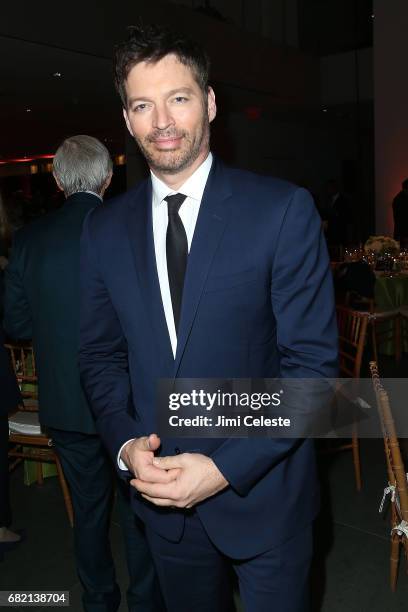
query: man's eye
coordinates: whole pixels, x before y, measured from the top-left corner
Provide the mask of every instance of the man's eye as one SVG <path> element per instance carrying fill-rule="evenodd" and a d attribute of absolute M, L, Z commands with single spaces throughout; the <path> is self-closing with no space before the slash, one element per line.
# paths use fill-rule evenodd
<path fill-rule="evenodd" d="M 136 112 L 140 112 L 146 110 L 147 106 L 147 104 L 146 103 L 142 103 L 133 107 L 133 111 Z"/>
<path fill-rule="evenodd" d="M 178 103 L 184 103 L 188 101 L 188 99 L 186 97 L 182 96 L 178 96 L 174 98 L 174 101 Z"/>

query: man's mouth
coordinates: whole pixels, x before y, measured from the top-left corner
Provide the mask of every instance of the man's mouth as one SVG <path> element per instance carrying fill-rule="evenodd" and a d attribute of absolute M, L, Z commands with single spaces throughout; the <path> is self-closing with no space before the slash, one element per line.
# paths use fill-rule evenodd
<path fill-rule="evenodd" d="M 157 148 L 166 150 L 168 149 L 172 149 L 178 147 L 181 141 L 182 137 L 183 136 L 173 136 L 169 137 L 160 137 L 152 139 L 151 141 Z"/>

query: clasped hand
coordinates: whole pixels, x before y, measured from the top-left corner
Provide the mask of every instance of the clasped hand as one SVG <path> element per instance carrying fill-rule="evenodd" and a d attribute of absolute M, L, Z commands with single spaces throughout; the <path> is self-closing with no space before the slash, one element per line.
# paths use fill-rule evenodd
<path fill-rule="evenodd" d="M 160 447 L 160 440 L 157 435 L 152 434 L 148 437 L 139 438 L 128 443 L 122 451 L 122 457 L 129 469 L 136 477 L 129 483 L 140 492 L 143 498 L 158 506 L 185 508 L 190 508 L 227 487 L 228 483 L 213 461 L 207 456 L 196 453 L 185 453 L 173 456 L 161 457 L 154 457 L 154 451 Z"/>

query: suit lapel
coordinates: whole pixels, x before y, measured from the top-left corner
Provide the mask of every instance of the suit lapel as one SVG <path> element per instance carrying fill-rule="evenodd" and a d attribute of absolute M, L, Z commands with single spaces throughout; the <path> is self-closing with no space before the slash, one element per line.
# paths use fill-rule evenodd
<path fill-rule="evenodd" d="M 152 211 L 152 194 L 151 181 L 146 179 L 135 199 L 130 205 L 128 210 L 127 227 L 128 236 L 133 254 L 141 293 L 159 350 L 159 354 L 162 360 L 166 371 L 171 373 L 174 365 L 174 361 L 161 295 L 156 263 L 153 234 Z"/>
<path fill-rule="evenodd" d="M 176 376 L 195 317 L 210 267 L 229 218 L 231 203 L 231 188 L 225 176 L 225 172 L 222 165 L 214 159 L 213 164 L 204 193 L 189 255 L 185 279 L 175 362 L 174 367 L 174 376 Z"/>

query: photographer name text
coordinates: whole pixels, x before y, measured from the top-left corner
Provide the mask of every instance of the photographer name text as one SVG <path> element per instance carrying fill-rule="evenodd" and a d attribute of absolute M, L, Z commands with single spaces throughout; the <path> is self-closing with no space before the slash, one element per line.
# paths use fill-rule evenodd
<path fill-rule="evenodd" d="M 247 415 L 243 416 L 239 415 L 234 417 L 226 417 L 220 414 L 216 420 L 211 417 L 206 416 L 184 417 L 180 417 L 176 415 L 169 416 L 169 425 L 172 427 L 198 427 L 196 428 L 207 427 L 238 428 L 242 425 L 246 427 L 291 427 L 291 420 L 288 418 L 280 417 L 272 418 L 261 416 Z"/>

